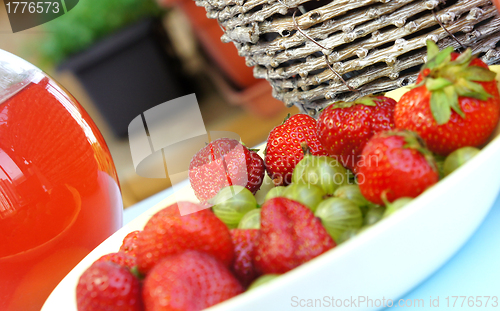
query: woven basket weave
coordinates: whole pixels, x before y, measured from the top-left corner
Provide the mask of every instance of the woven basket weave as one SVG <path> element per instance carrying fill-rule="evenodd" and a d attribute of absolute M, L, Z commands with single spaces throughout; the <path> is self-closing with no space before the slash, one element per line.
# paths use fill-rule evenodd
<path fill-rule="evenodd" d="M 288 106 L 296 105 L 305 113 L 316 116 L 319 110 L 334 101 L 349 100 L 368 94 L 391 90 L 414 82 L 419 68 L 425 60 L 427 39 L 435 40 L 441 48 L 448 46 L 460 47 L 460 43 L 471 48 L 488 64 L 500 63 L 500 19 L 494 6 L 487 0 L 344 0 L 196 0 L 197 5 L 206 7 L 208 17 L 217 19 L 225 32 L 221 40 L 236 44 L 240 55 L 246 58 L 247 65 L 254 66 L 254 76 L 268 80 L 273 88 L 273 96 L 282 101 Z M 459 42 L 448 34 L 453 33 Z"/>

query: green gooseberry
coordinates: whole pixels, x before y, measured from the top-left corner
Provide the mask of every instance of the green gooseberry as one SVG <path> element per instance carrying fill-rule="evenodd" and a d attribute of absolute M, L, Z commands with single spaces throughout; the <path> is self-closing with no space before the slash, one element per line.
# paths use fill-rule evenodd
<path fill-rule="evenodd" d="M 286 189 L 286 187 L 284 186 L 277 186 L 273 188 L 266 194 L 264 201 L 264 202 L 272 198 L 279 197 L 283 196 L 283 194 Z"/>
<path fill-rule="evenodd" d="M 319 186 L 327 194 L 333 195 L 336 189 L 345 184 L 347 184 L 349 179 L 348 174 L 348 170 L 343 167 L 340 162 L 333 158 L 325 156 L 318 156 L 306 155 L 296 166 L 292 175 L 292 183 L 299 184 L 309 184 Z"/>
<path fill-rule="evenodd" d="M 311 165 L 312 161 L 314 161 L 315 156 L 313 156 L 310 152 L 308 147 L 306 146 L 302 146 L 303 148 L 304 155 L 303 159 L 298 162 L 293 170 L 292 177 L 292 183 L 297 183 L 299 180 L 304 174 L 304 172 L 309 165 Z"/>
<path fill-rule="evenodd" d="M 386 209 L 383 215 L 384 218 L 387 217 L 403 207 L 409 203 L 413 200 L 413 198 L 407 197 L 402 197 L 398 199 L 391 203 L 387 203 L 386 205 Z"/>
<path fill-rule="evenodd" d="M 241 219 L 238 225 L 239 230 L 240 229 L 260 229 L 261 221 L 261 209 L 257 208 L 246 213 Z"/>
<path fill-rule="evenodd" d="M 464 164 L 478 154 L 481 151 L 477 148 L 471 147 L 464 147 L 454 151 L 447 156 L 444 162 L 443 169 L 444 176 L 446 176 Z"/>
<path fill-rule="evenodd" d="M 361 228 L 357 228 L 355 229 L 349 229 L 343 232 L 338 239 L 338 241 L 335 241 L 339 244 L 343 243 L 348 240 L 349 240 L 359 234 L 362 230 Z"/>
<path fill-rule="evenodd" d="M 445 177 L 444 172 L 444 161 L 437 161 L 435 162 L 437 170 L 439 177 L 439 179 L 441 179 Z"/>
<path fill-rule="evenodd" d="M 439 179 L 443 179 L 441 178 L 445 177 L 444 172 L 444 162 L 446 157 L 441 155 L 433 154 L 437 170 L 439 177 Z"/>
<path fill-rule="evenodd" d="M 266 174 L 259 190 L 255 193 L 255 197 L 258 204 L 262 205 L 265 202 L 267 194 L 275 187 L 274 183 L 270 177 Z"/>
<path fill-rule="evenodd" d="M 377 205 L 373 205 L 368 208 L 368 209 L 364 218 L 363 226 L 370 226 L 376 223 L 382 219 L 384 215 L 386 208 L 383 206 Z"/>
<path fill-rule="evenodd" d="M 314 212 L 319 204 L 322 202 L 324 195 L 325 197 L 325 192 L 319 187 L 314 185 L 308 184 L 292 184 L 287 186 L 285 190 L 282 195 L 283 197 L 297 201 L 301 203 L 306 206 Z"/>
<path fill-rule="evenodd" d="M 252 282 L 248 288 L 248 290 L 252 290 L 253 289 L 269 282 L 275 279 L 281 275 L 278 274 L 266 274 L 261 276 Z"/>
<path fill-rule="evenodd" d="M 235 185 L 226 187 L 220 190 L 213 200 L 214 205 L 212 208 L 215 215 L 230 228 L 236 228 L 244 215 L 250 211 L 257 208 L 257 203 L 255 197 L 249 190 L 241 186 Z"/>
<path fill-rule="evenodd" d="M 350 185 L 344 185 L 340 187 L 334 192 L 334 196 L 336 197 L 348 199 L 352 201 L 358 205 L 362 211 L 363 215 L 365 215 L 369 207 L 374 204 L 369 201 L 362 195 L 358 184 L 352 184 Z"/>
<path fill-rule="evenodd" d="M 359 207 L 353 202 L 347 199 L 334 197 L 325 200 L 319 204 L 314 215 L 321 219 L 323 225 L 332 238 L 338 243 L 340 236 L 346 231 L 350 229 L 360 229 L 363 223 L 363 216 Z"/>

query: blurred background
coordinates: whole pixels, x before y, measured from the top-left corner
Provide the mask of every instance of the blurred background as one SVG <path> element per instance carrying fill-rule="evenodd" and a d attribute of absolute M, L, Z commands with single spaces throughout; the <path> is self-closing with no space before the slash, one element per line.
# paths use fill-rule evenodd
<path fill-rule="evenodd" d="M 251 68 L 246 66 L 244 58 L 239 57 L 233 43 L 221 43 L 222 31 L 217 22 L 206 17 L 205 9 L 196 6 L 194 0 L 80 0 L 78 5 L 62 16 L 46 24 L 12 34 L 5 6 L 0 5 L 0 48 L 26 59 L 45 71 L 61 84 L 78 100 L 91 116 L 101 131 L 109 147 L 117 169 L 125 208 L 171 186 L 168 179 L 145 178 L 136 174 L 132 162 L 127 134 L 128 123 L 135 117 L 144 111 L 171 99 L 192 93 L 196 94 L 207 131 L 231 131 L 239 134 L 243 142 L 251 147 L 265 141 L 270 130 L 281 123 L 287 113 L 298 113 L 297 108 L 286 108 L 283 103 L 272 98 L 270 86 L 267 81 L 254 79 Z"/>

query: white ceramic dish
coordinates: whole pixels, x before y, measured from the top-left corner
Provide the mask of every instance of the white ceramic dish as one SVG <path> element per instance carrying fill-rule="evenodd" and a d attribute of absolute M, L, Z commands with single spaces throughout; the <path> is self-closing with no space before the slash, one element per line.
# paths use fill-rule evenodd
<path fill-rule="evenodd" d="M 497 131 L 495 137 L 475 158 L 414 200 L 403 209 L 347 242 L 289 272 L 272 282 L 210 308 L 214 311 L 294 310 L 300 303 L 305 307 L 309 298 L 317 306 L 327 307 L 333 297 L 336 304 L 344 300 L 344 307 L 335 306 L 340 309 L 359 310 L 376 310 L 382 308 L 376 300 L 391 299 L 395 301 L 425 279 L 447 261 L 466 241 L 480 224 L 491 207 L 500 188 L 500 138 Z M 172 195 L 143 214 L 121 229 L 96 248 L 69 273 L 55 289 L 43 306 L 42 311 L 52 311 L 57 310 L 76 311 L 75 289 L 79 277 L 87 267 L 104 254 L 117 251 L 125 235 L 134 230 L 142 229 L 146 222 L 155 212 L 179 199 L 178 195 Z M 357 307 L 345 305 L 360 296 L 375 300 L 373 306 L 357 301 Z M 192 195 L 187 184 L 180 192 L 180 197 L 188 198 Z"/>

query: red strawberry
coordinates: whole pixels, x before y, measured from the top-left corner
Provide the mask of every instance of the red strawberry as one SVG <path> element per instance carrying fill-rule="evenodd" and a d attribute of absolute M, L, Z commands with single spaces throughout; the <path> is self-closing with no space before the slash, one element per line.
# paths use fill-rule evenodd
<path fill-rule="evenodd" d="M 216 195 L 222 188 L 232 185 L 239 185 L 245 187 L 254 193 L 259 190 L 263 180 L 265 169 L 262 158 L 256 153 L 248 149 L 236 140 L 227 138 L 222 138 L 211 142 L 195 154 L 190 163 L 189 170 L 189 178 L 192 187 L 198 199 L 203 202 L 208 200 Z"/>
<path fill-rule="evenodd" d="M 128 254 L 134 257 L 136 256 L 136 251 L 137 245 L 136 241 L 140 231 L 138 230 L 130 232 L 125 238 L 124 238 L 119 250 Z"/>
<path fill-rule="evenodd" d="M 336 103 L 325 108 L 321 113 L 318 119 L 317 130 L 319 139 L 323 146 L 330 156 L 335 158 L 340 161 L 346 167 L 357 173 L 357 163 L 364 147 L 369 139 L 376 133 L 394 128 L 394 108 L 396 101 L 390 98 L 382 96 L 375 97 L 364 97 L 350 103 L 342 102 Z"/>
<path fill-rule="evenodd" d="M 260 233 L 259 229 L 233 229 L 230 230 L 235 250 L 235 259 L 232 265 L 232 270 L 234 274 L 242 284 L 246 287 L 260 275 L 255 270 L 252 261 L 254 248 Z"/>
<path fill-rule="evenodd" d="M 265 159 L 266 169 L 269 175 L 276 185 L 287 185 L 291 183 L 292 173 L 297 163 L 302 159 L 304 155 L 301 147 L 301 143 L 306 143 L 309 147 L 312 155 L 327 155 L 318 138 L 316 132 L 316 120 L 309 116 L 304 114 L 296 114 L 286 120 L 283 124 L 276 127 L 270 132 L 267 142 Z"/>
<path fill-rule="evenodd" d="M 137 260 L 139 271 L 146 274 L 161 258 L 188 250 L 199 250 L 210 254 L 218 259 L 228 267 L 230 266 L 233 260 L 234 256 L 233 244 L 229 230 L 225 224 L 208 209 L 204 209 L 197 212 L 181 216 L 178 207 L 178 203 L 168 206 L 151 217 L 138 237 L 137 242 Z M 194 209 L 198 209 L 198 205 L 190 202 L 179 202 L 179 204 L 186 204 Z"/>
<path fill-rule="evenodd" d="M 96 262 L 112 262 L 126 268 L 130 269 L 135 266 L 137 265 L 137 261 L 135 257 L 121 251 L 119 252 L 107 254 L 99 258 Z"/>
<path fill-rule="evenodd" d="M 397 199 L 403 197 L 416 197 L 426 189 L 436 183 L 439 178 L 435 163 L 429 150 L 424 147 L 419 138 L 415 133 L 408 131 L 398 130 L 396 131 L 384 132 L 376 134 L 371 138 L 364 148 L 359 166 L 358 181 L 360 190 L 363 196 L 371 202 L 383 205 L 382 194 L 385 193 L 389 202 L 392 202 Z"/>
<path fill-rule="evenodd" d="M 395 111 L 395 119 L 396 127 L 415 131 L 422 137 L 431 151 L 441 155 L 446 155 L 457 149 L 466 146 L 479 146 L 485 143 L 495 128 L 500 118 L 500 97 L 495 79 L 495 73 L 488 70 L 487 65 L 477 58 L 473 58 L 469 49 L 462 54 L 452 53 L 454 49 L 450 47 L 440 51 L 432 41 L 428 41 L 428 62 L 424 65 L 417 81 L 417 87 L 404 94 L 396 106 Z"/>
<path fill-rule="evenodd" d="M 210 255 L 194 251 L 188 251 L 183 253 L 168 257 L 159 262 L 150 272 L 144 281 L 143 296 L 144 304 L 147 311 L 192 311 L 204 309 L 240 294 L 243 290 L 241 285 L 224 265 Z"/>
<path fill-rule="evenodd" d="M 96 262 L 83 273 L 79 280 L 76 290 L 77 307 L 79 311 L 138 311 L 143 310 L 141 295 L 140 284 L 137 278 L 126 268 L 111 262 Z"/>
<path fill-rule="evenodd" d="M 284 273 L 321 254 L 334 247 L 335 243 L 324 228 L 319 219 L 315 217 L 311 210 L 298 202 L 284 198 L 279 197 L 268 200 L 262 207 L 261 216 L 261 233 L 256 245 L 255 250 L 254 264 L 257 270 L 264 274 L 279 274 Z"/>
<path fill-rule="evenodd" d="M 262 184 L 264 178 L 265 172 L 265 166 L 264 161 L 261 157 L 257 152 L 257 150 L 249 149 L 249 157 L 246 157 L 248 173 L 249 173 L 248 178 L 248 182 L 246 188 L 248 189 L 254 194 L 259 190 Z"/>

